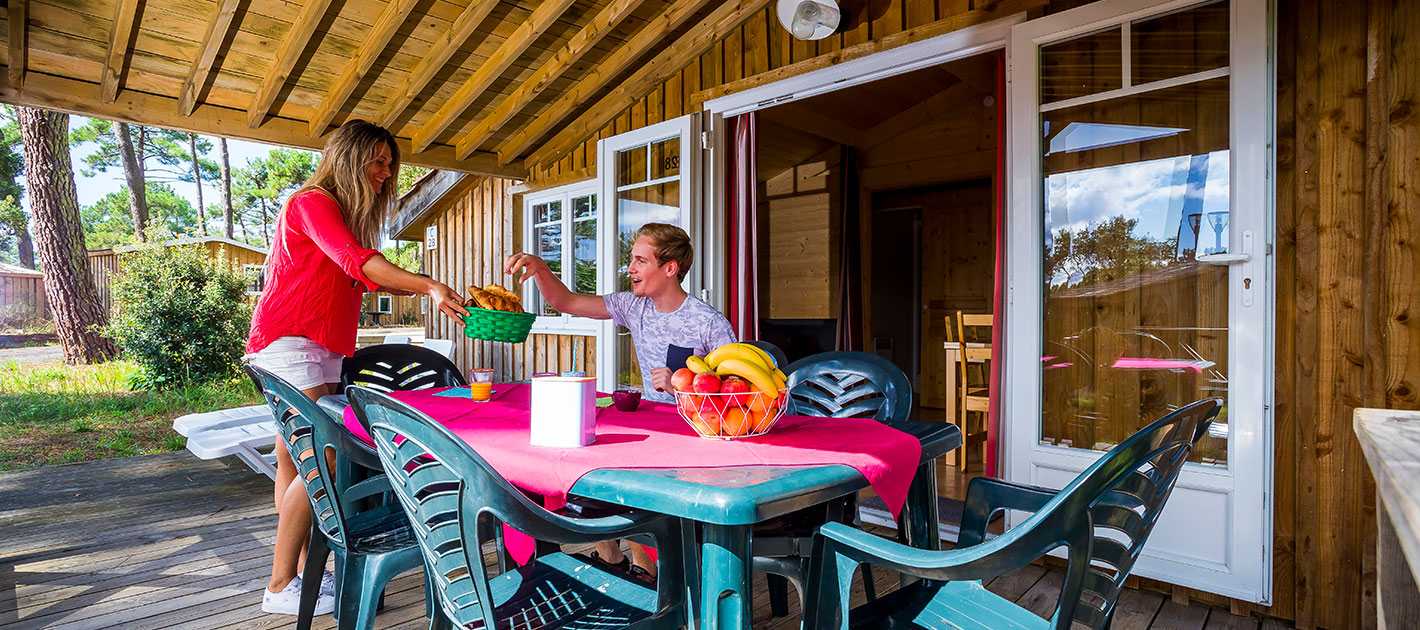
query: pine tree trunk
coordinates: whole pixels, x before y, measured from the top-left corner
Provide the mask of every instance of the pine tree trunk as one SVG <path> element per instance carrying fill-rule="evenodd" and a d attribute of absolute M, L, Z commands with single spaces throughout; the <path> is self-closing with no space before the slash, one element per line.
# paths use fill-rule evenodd
<path fill-rule="evenodd" d="M 208 236 L 208 230 L 203 199 L 203 195 L 200 164 L 196 148 L 196 134 L 189 133 L 189 146 L 192 159 L 194 179 L 196 186 L 197 203 L 199 216 L 200 230 L 202 236 Z"/>
<path fill-rule="evenodd" d="M 262 212 L 263 232 L 263 237 L 265 245 L 268 247 L 270 246 L 270 231 L 268 213 L 265 199 L 261 197 L 260 202 Z"/>
<path fill-rule="evenodd" d="M 231 198 L 231 178 L 227 142 L 225 138 L 219 137 L 221 175 L 222 183 L 222 202 L 225 225 L 225 237 L 231 240 L 234 236 L 233 225 L 233 208 Z M 245 227 L 242 233 L 245 239 Z"/>
<path fill-rule="evenodd" d="M 35 269 L 35 252 L 32 238 L 28 229 L 20 231 L 17 237 L 18 252 L 20 263 L 23 266 L 31 269 Z"/>
<path fill-rule="evenodd" d="M 89 262 L 85 249 L 68 142 L 68 115 L 16 106 L 23 146 L 26 174 L 35 239 L 43 270 L 45 293 L 57 330 L 66 364 L 102 362 L 117 355 L 113 342 L 94 331 L 95 327 L 107 324 L 107 319 L 89 273 Z"/>
<path fill-rule="evenodd" d="M 146 242 L 146 235 L 149 218 L 149 214 L 146 198 L 146 186 L 143 168 L 135 152 L 134 145 L 128 123 L 116 123 L 120 157 L 129 191 L 130 211 L 137 239 L 141 242 Z"/>

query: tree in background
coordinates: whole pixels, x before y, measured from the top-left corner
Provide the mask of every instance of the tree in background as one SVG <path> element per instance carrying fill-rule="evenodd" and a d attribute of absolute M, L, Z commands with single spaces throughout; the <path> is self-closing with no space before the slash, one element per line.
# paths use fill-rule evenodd
<path fill-rule="evenodd" d="M 23 178 L 24 174 L 23 149 L 17 120 L 13 108 L 4 106 L 4 124 L 0 126 L 0 226 L 9 232 L 14 242 L 16 256 L 14 260 L 24 267 L 35 269 L 34 247 L 29 228 L 29 219 L 20 202 L 24 194 Z"/>
<path fill-rule="evenodd" d="M 422 259 L 420 246 L 424 243 L 416 241 L 398 241 L 393 247 L 384 248 L 381 252 L 387 260 L 407 271 L 418 274 L 422 272 Z"/>
<path fill-rule="evenodd" d="M 192 180 L 196 185 L 197 208 L 201 236 L 208 236 L 208 226 L 203 199 L 202 178 L 202 170 L 198 150 L 198 134 L 188 133 L 188 137 L 192 168 Z M 206 144 L 210 151 L 210 143 Z"/>
<path fill-rule="evenodd" d="M 411 190 L 417 181 L 433 170 L 425 167 L 406 165 L 402 165 L 397 184 L 397 194 L 402 195 Z"/>
<path fill-rule="evenodd" d="M 115 167 L 122 167 L 131 197 L 131 213 L 139 240 L 143 240 L 148 218 L 146 193 L 148 180 L 159 182 L 211 180 L 217 177 L 218 167 L 214 162 L 199 157 L 211 150 L 211 141 L 185 132 L 109 121 L 101 119 L 89 119 L 87 123 L 71 132 L 70 143 L 75 146 L 92 141 L 96 151 L 83 158 L 84 167 L 80 171 L 88 177 Z"/>
<path fill-rule="evenodd" d="M 234 238 L 232 192 L 232 183 L 227 142 L 225 138 L 218 137 L 220 161 L 221 197 L 224 222 L 224 236 L 229 239 Z"/>
<path fill-rule="evenodd" d="M 97 331 L 107 320 L 90 277 L 88 258 L 83 246 L 83 236 L 69 151 L 68 114 L 18 107 L 19 127 L 23 144 L 26 177 L 30 194 L 35 242 L 42 265 L 47 300 L 53 315 L 66 364 L 102 362 L 117 355 L 115 345 Z"/>
<path fill-rule="evenodd" d="M 244 216 L 250 211 L 259 209 L 262 223 L 262 243 L 269 246 L 271 237 L 271 216 L 281 208 L 285 198 L 313 175 L 317 160 L 316 154 L 310 152 L 281 148 L 271 150 L 266 158 L 249 159 L 235 174 L 233 189 L 236 204 Z"/>
<path fill-rule="evenodd" d="M 94 204 L 81 209 L 81 221 L 84 228 L 85 242 L 87 249 L 98 249 L 135 243 L 135 235 L 133 225 L 127 215 L 130 195 L 125 187 L 106 195 Z M 151 228 L 161 227 L 164 234 L 181 235 L 193 233 L 201 221 L 198 212 L 187 199 L 179 195 L 167 183 L 148 182 L 145 196 L 151 212 Z"/>

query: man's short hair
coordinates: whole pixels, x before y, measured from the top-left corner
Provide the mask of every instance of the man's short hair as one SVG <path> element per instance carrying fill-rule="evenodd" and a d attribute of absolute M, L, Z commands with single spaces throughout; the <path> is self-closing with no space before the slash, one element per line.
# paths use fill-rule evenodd
<path fill-rule="evenodd" d="M 663 223 L 646 223 L 636 232 L 636 239 L 645 236 L 650 237 L 654 244 L 653 250 L 658 265 L 662 265 L 674 260 L 678 265 L 678 281 L 683 281 L 693 263 L 694 253 L 693 245 L 687 233 L 680 227 Z"/>

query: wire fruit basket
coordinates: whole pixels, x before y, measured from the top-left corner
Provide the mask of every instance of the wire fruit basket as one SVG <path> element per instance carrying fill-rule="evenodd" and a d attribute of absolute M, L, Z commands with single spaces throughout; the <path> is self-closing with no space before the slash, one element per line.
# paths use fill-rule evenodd
<path fill-rule="evenodd" d="M 756 437 L 767 434 L 784 412 L 788 394 L 788 389 L 780 389 L 778 398 L 771 399 L 768 394 L 758 391 L 738 393 L 699 393 L 684 391 L 674 391 L 679 415 L 702 437 L 727 440 Z"/>

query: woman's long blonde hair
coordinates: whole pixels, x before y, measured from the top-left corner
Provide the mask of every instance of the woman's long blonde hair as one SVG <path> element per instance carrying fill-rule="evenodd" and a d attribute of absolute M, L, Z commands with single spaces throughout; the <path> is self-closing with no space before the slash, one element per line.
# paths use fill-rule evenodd
<path fill-rule="evenodd" d="M 396 196 L 400 163 L 400 151 L 393 135 L 385 128 L 363 120 L 354 119 L 345 123 L 330 136 L 314 173 L 295 194 L 319 187 L 333 196 L 342 210 L 347 226 L 364 247 L 378 246 L 380 231 Z M 384 184 L 379 192 L 375 191 L 366 174 L 366 167 L 375 158 L 377 146 L 381 143 L 388 145 L 391 157 L 390 167 L 391 176 Z"/>

